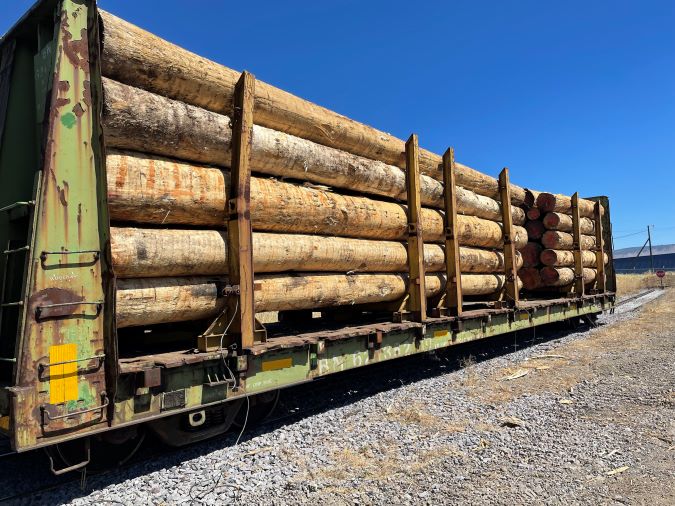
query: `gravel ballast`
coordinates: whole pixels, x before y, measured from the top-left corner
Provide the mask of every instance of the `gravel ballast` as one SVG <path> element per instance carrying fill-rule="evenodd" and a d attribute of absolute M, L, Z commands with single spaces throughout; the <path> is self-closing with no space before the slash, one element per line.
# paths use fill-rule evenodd
<path fill-rule="evenodd" d="M 21 503 L 122 504 L 296 504 L 300 503 L 345 504 L 519 504 L 523 503 L 642 504 L 675 504 L 675 416 L 675 318 L 672 311 L 675 290 L 657 291 L 618 308 L 615 315 L 603 315 L 595 328 L 582 327 L 579 332 L 542 330 L 498 338 L 488 354 L 484 344 L 458 347 L 445 355 L 427 355 L 376 366 L 328 380 L 283 391 L 278 411 L 266 425 L 246 432 L 235 447 L 236 433 L 144 460 L 120 470 L 88 477 L 84 490 L 74 483 L 22 499 Z M 26 459 L 40 460 L 43 455 L 35 453 L 21 462 L 34 481 L 47 469 L 42 462 L 31 467 Z M 23 478 L 2 477 L 3 494 Z"/>

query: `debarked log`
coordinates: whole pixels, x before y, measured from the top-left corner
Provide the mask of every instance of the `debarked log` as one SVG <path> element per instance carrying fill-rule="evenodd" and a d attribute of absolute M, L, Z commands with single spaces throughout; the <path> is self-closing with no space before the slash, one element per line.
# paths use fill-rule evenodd
<path fill-rule="evenodd" d="M 224 167 L 231 166 L 231 118 L 104 78 L 105 101 L 104 130 L 107 147 L 151 153 L 175 159 Z M 254 125 L 251 149 L 251 171 L 274 176 L 302 180 L 361 193 L 383 196 L 401 201 L 406 201 L 405 172 L 400 168 L 311 142 L 291 135 Z M 457 212 L 501 222 L 501 207 L 497 201 L 457 186 Z M 422 205 L 443 209 L 444 196 L 442 183 L 428 176 L 422 176 L 420 180 Z M 514 223 L 522 225 L 525 220 L 524 210 L 514 206 L 512 212 Z"/>
<path fill-rule="evenodd" d="M 214 168 L 194 166 L 139 154 L 108 154 L 106 161 L 110 220 L 169 225 L 173 224 L 190 225 L 206 228 L 224 228 L 226 224 L 226 199 L 229 174 Z M 325 235 L 390 240 L 404 240 L 407 236 L 406 207 L 402 204 L 374 200 L 366 197 L 342 195 L 321 189 L 288 183 L 272 179 L 251 178 L 251 216 L 253 228 L 260 231 Z M 502 223 L 458 214 L 458 237 L 461 245 L 496 248 L 502 244 Z M 442 212 L 423 207 L 421 224 L 425 241 L 440 242 L 445 238 Z M 514 240 L 518 250 L 528 242 L 524 227 L 514 226 Z"/>
<path fill-rule="evenodd" d="M 240 73 L 192 53 L 100 9 L 102 25 L 102 49 L 101 64 L 103 74 L 118 81 L 219 113 L 231 114 L 233 92 Z M 293 95 L 263 82 L 256 82 L 254 118 L 257 124 L 355 154 L 405 168 L 404 141 Z M 499 194 L 497 179 L 457 163 L 456 176 L 458 185 L 498 200 Z M 420 150 L 420 170 L 438 180 L 442 180 L 441 156 L 426 150 Z M 512 202 L 518 206 L 525 201 L 525 189 L 511 184 Z"/>
<path fill-rule="evenodd" d="M 573 235 L 566 232 L 548 230 L 542 235 L 541 242 L 544 248 L 551 249 L 571 250 L 574 244 Z M 580 246 L 582 250 L 589 250 L 595 248 L 595 237 L 588 235 L 581 235 L 581 242 Z"/>
<path fill-rule="evenodd" d="M 567 267 L 549 267 L 541 268 L 540 273 L 543 285 L 558 287 L 570 285 L 574 283 L 575 275 L 574 269 Z M 586 286 L 596 280 L 596 270 L 589 268 L 583 268 L 583 281 Z"/>
<path fill-rule="evenodd" d="M 569 250 L 562 250 L 546 249 L 541 252 L 540 257 L 541 263 L 547 266 L 558 267 L 566 267 L 574 265 L 574 252 Z M 588 250 L 582 250 L 582 265 L 585 267 L 592 267 L 596 265 L 596 253 Z M 609 260 L 608 254 L 604 253 L 604 263 L 607 264 Z"/>
<path fill-rule="evenodd" d="M 360 274 L 348 275 L 328 274 L 271 274 L 259 276 L 256 280 L 255 303 L 257 312 L 323 308 L 348 305 L 398 301 L 403 298 L 407 289 L 407 276 L 402 274 Z M 122 279 L 117 281 L 116 314 L 118 327 L 125 327 L 204 319 L 214 317 L 225 308 L 225 298 L 219 295 L 223 284 L 211 278 L 182 277 L 172 278 Z M 461 278 L 463 295 L 490 295 L 502 289 L 505 276 L 494 274 L 462 274 Z M 426 293 L 428 297 L 439 295 L 445 284 L 445 276 L 440 274 L 426 275 Z"/>
<path fill-rule="evenodd" d="M 157 229 L 125 227 L 111 227 L 111 246 L 114 272 L 118 278 L 227 275 L 227 233 L 213 230 Z M 310 272 L 406 272 L 408 267 L 406 246 L 400 242 L 289 234 L 257 233 L 253 233 L 253 249 L 254 271 L 260 273 L 296 271 Z M 475 248 L 460 247 L 460 269 L 466 273 L 504 273 L 503 253 L 495 251 Z M 436 244 L 426 244 L 424 249 L 425 267 L 430 273 L 445 270 L 444 248 Z M 522 257 L 517 254 L 517 267 L 522 266 Z"/>
<path fill-rule="evenodd" d="M 562 231 L 571 233 L 573 230 L 573 223 L 572 216 L 566 214 L 554 212 L 548 212 L 543 219 L 543 224 L 546 229 Z M 579 221 L 580 231 L 582 234 L 593 235 L 595 232 L 594 220 L 582 216 Z"/>
<path fill-rule="evenodd" d="M 563 195 L 542 192 L 537 195 L 536 206 L 543 212 L 556 212 L 570 215 L 572 211 L 572 206 L 571 197 Z M 578 203 L 579 213 L 581 217 L 594 218 L 594 212 L 595 202 L 580 198 Z M 601 213 L 604 213 L 604 208 L 600 205 Z"/>

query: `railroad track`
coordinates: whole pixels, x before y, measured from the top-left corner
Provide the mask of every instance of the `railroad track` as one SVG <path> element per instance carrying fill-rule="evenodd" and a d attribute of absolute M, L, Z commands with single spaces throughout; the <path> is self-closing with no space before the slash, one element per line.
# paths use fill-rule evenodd
<path fill-rule="evenodd" d="M 479 341 L 456 347 L 456 352 L 442 360 L 428 355 L 415 356 L 373 365 L 367 371 L 356 369 L 337 374 L 327 380 L 323 379 L 286 389 L 283 393 L 276 412 L 253 430 L 244 431 L 244 439 L 253 437 L 257 434 L 272 431 L 276 428 L 345 404 L 352 403 L 366 397 L 435 375 L 448 373 L 459 368 L 461 357 L 472 354 L 478 362 L 513 352 L 514 339 L 512 335 L 506 334 L 491 339 L 489 348 Z M 52 476 L 43 464 L 35 462 L 33 469 L 44 468 L 47 475 L 40 479 L 42 485 L 4 495 L 0 492 L 0 503 L 16 501 L 64 487 L 86 482 L 86 475 L 75 473 L 60 477 Z M 153 440 L 126 463 L 89 476 L 96 480 L 160 458 L 175 455 L 183 449 L 163 446 Z M 0 462 L 6 469 L 14 468 L 13 459 L 47 459 L 41 451 L 28 454 L 4 454 L 0 451 Z M 525 336 L 518 346 L 524 346 L 560 337 L 560 329 L 538 329 L 535 342 Z M 225 444 L 232 444 L 238 436 L 238 429 L 198 444 L 217 445 L 220 440 Z M 654 288 L 620 300 L 614 306 L 619 307 L 647 296 L 660 288 Z M 0 480 L 0 489 L 8 489 Z M 306 399 L 315 399 L 310 404 Z M 445 362 L 439 368 L 439 361 Z M 371 380 L 377 376 L 377 383 Z"/>

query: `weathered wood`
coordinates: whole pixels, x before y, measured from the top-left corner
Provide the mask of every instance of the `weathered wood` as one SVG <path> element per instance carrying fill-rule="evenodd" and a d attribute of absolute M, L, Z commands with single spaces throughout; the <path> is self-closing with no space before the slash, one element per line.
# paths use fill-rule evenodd
<path fill-rule="evenodd" d="M 574 242 L 572 234 L 564 232 L 548 230 L 542 235 L 541 242 L 545 249 L 555 249 L 572 250 Z M 581 235 L 581 249 L 589 250 L 594 248 L 595 244 L 595 236 Z"/>
<path fill-rule="evenodd" d="M 540 257 L 540 262 L 546 266 L 563 267 L 574 266 L 574 253 L 569 250 L 564 250 L 546 249 L 541 252 Z M 594 267 L 596 263 L 596 254 L 592 251 L 586 250 L 582 250 L 582 263 L 584 267 Z M 605 265 L 609 259 L 605 253 L 604 258 Z M 525 258 L 524 253 L 523 256 Z"/>
<path fill-rule="evenodd" d="M 198 56 L 106 12 L 101 11 L 103 41 L 101 62 L 103 74 L 116 80 L 216 112 L 229 114 L 234 86 L 239 78 L 238 72 Z M 261 82 L 256 88 L 255 109 L 256 123 L 272 129 L 281 131 L 325 145 L 404 168 L 404 141 Z M 482 195 L 499 198 L 497 179 L 457 163 L 457 184 Z M 420 166 L 422 172 L 441 181 L 441 156 L 421 149 Z M 525 189 L 512 184 L 513 204 L 521 205 L 525 198 Z"/>
<path fill-rule="evenodd" d="M 548 212 L 543 219 L 543 225 L 546 229 L 562 231 L 571 233 L 573 230 L 573 223 L 572 216 L 566 214 L 554 212 Z M 594 235 L 595 233 L 594 221 L 586 217 L 580 216 L 580 222 L 579 220 L 581 234 Z"/>
<path fill-rule="evenodd" d="M 584 286 L 582 256 L 581 236 L 580 217 L 579 204 L 580 206 L 580 199 L 577 191 L 572 195 L 572 215 L 573 229 L 572 233 L 573 239 L 574 270 L 575 276 L 575 288 L 574 290 L 577 294 L 584 295 Z M 545 277 L 542 273 L 542 279 Z"/>
<path fill-rule="evenodd" d="M 406 189 L 408 196 L 408 203 L 406 207 L 408 230 L 407 238 L 408 274 L 408 283 L 406 308 L 414 321 L 425 322 L 427 315 L 427 305 L 425 289 L 424 243 L 422 225 L 422 210 L 420 198 L 419 144 L 417 135 L 413 133 L 405 144 L 406 156 Z"/>
<path fill-rule="evenodd" d="M 571 197 L 567 196 L 543 192 L 537 196 L 536 205 L 542 212 L 556 212 L 570 215 L 572 211 L 572 204 Z M 580 216 L 589 218 L 593 218 L 594 214 L 594 207 L 595 203 L 592 201 L 579 198 L 579 208 Z M 602 209 L 602 213 L 604 213 L 604 209 Z"/>
<path fill-rule="evenodd" d="M 595 264 L 597 273 L 596 280 L 596 290 L 603 294 L 606 290 L 606 279 L 605 266 L 608 262 L 607 260 L 608 256 L 604 251 L 604 244 L 602 220 L 602 207 L 600 203 L 596 201 L 594 211 L 594 220 L 597 225 L 595 229 L 596 239 Z"/>
<path fill-rule="evenodd" d="M 229 117 L 217 114 L 135 88 L 104 79 L 105 91 L 104 127 L 107 147 L 146 152 L 177 159 L 226 167 L 230 166 L 231 155 L 230 148 L 232 134 Z M 304 180 L 339 188 L 406 201 L 405 172 L 398 167 L 351 154 L 256 125 L 251 146 L 251 163 L 254 171 L 274 176 Z M 498 201 L 459 187 L 457 194 L 459 213 L 501 222 L 501 211 Z M 422 176 L 420 180 L 422 205 L 443 209 L 443 185 L 429 176 Z M 514 207 L 513 216 L 515 224 L 524 224 L 524 211 Z"/>
<path fill-rule="evenodd" d="M 311 274 L 295 275 L 279 274 L 261 276 L 255 280 L 260 289 L 255 291 L 255 303 L 257 311 L 276 311 L 306 309 L 317 309 L 337 306 L 398 301 L 406 294 L 407 276 L 402 274 L 359 274 L 351 275 L 329 274 Z M 218 297 L 218 283 L 211 278 L 184 277 L 180 278 L 157 278 L 117 280 L 116 314 L 118 328 L 211 318 L 224 309 L 225 297 Z M 487 295 L 501 291 L 504 280 L 503 276 L 494 274 L 462 274 L 462 283 L 465 295 Z M 443 289 L 446 279 L 442 274 L 426 275 L 426 293 L 428 297 L 437 296 Z"/>
<path fill-rule="evenodd" d="M 453 148 L 449 148 L 443 155 L 443 178 L 445 202 L 444 224 L 445 228 L 445 253 L 446 279 L 445 296 L 442 300 L 445 308 L 451 316 L 461 316 L 463 302 L 461 282 L 461 252 L 457 235 L 457 189 L 455 179 L 455 161 Z M 503 253 L 501 258 L 503 264 Z"/>
<path fill-rule="evenodd" d="M 229 181 L 228 174 L 218 169 L 184 164 L 163 159 L 128 153 L 108 153 L 106 166 L 111 220 L 158 224 L 189 224 L 204 227 L 222 227 L 225 220 L 225 198 Z M 401 240 L 407 238 L 407 217 L 404 205 L 360 197 L 346 196 L 319 189 L 273 180 L 252 177 L 251 182 L 251 217 L 254 230 L 294 233 L 311 233 L 372 239 Z M 502 224 L 493 221 L 462 215 L 458 215 L 458 229 L 460 245 L 496 248 L 502 245 Z M 445 239 L 442 212 L 423 207 L 421 217 L 424 241 L 441 242 Z M 516 248 L 520 250 L 527 242 L 526 230 L 521 227 L 514 227 Z"/>
<path fill-rule="evenodd" d="M 543 285 L 558 287 L 572 285 L 575 281 L 575 274 L 574 269 L 567 267 L 551 267 L 547 266 L 540 270 L 540 274 Z M 582 283 L 586 285 L 593 283 L 596 277 L 596 273 L 595 269 L 587 268 L 583 268 Z"/>
<path fill-rule="evenodd" d="M 231 284 L 240 286 L 238 297 L 227 297 L 227 311 L 213 325 L 209 330 L 209 336 L 216 330 L 219 335 L 225 332 L 232 335 L 238 335 L 240 350 L 253 346 L 255 335 L 254 279 L 252 240 L 251 209 L 251 190 L 250 186 L 251 168 L 250 160 L 253 129 L 253 114 L 255 90 L 255 78 L 245 71 L 235 86 L 234 97 L 234 110 L 232 128 L 232 148 L 231 183 L 228 189 L 228 223 L 227 227 L 228 237 L 228 278 Z M 205 351 L 208 344 L 204 339 L 200 344 L 201 351 Z"/>
<path fill-rule="evenodd" d="M 516 260 L 516 250 L 514 242 L 514 229 L 511 211 L 512 203 L 511 192 L 508 168 L 504 168 L 499 175 L 500 200 L 502 205 L 503 230 L 504 234 L 503 243 L 503 248 L 505 268 L 505 284 L 504 295 L 508 303 L 517 305 L 519 301 L 519 291 Z"/>
<path fill-rule="evenodd" d="M 202 230 L 122 227 L 112 226 L 111 231 L 111 247 L 114 270 L 118 278 L 162 277 L 215 275 L 222 276 L 227 275 L 227 233 L 215 230 Z M 405 272 L 407 268 L 407 251 L 405 245 L 399 242 L 356 239 L 310 235 L 293 235 L 257 232 L 253 236 L 253 251 L 254 271 L 260 273 L 274 273 L 290 271 L 317 272 Z M 476 248 L 460 247 L 459 252 L 460 270 L 466 273 L 501 273 L 504 269 L 502 252 Z M 425 268 L 428 272 L 439 272 L 445 269 L 444 250 L 439 244 L 426 244 L 424 248 Z M 518 253 L 517 265 L 522 267 L 522 257 Z"/>
<path fill-rule="evenodd" d="M 540 239 L 545 231 L 546 230 L 541 220 L 528 220 L 525 224 L 525 228 L 528 234 L 528 239 L 531 241 Z"/>

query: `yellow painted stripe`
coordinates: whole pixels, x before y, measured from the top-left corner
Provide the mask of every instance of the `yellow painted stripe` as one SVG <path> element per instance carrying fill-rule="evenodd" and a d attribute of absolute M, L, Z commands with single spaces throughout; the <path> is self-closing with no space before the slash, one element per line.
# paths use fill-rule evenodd
<path fill-rule="evenodd" d="M 50 403 L 57 404 L 78 399 L 78 387 L 77 366 L 76 362 L 66 364 L 51 366 L 49 370 L 50 386 Z M 65 361 L 76 360 L 77 356 L 77 345 L 73 343 L 69 344 L 51 346 L 49 350 L 50 364 L 54 364 Z"/>
<path fill-rule="evenodd" d="M 292 358 L 290 357 L 281 359 L 264 361 L 262 364 L 262 370 L 263 372 L 267 371 L 271 371 L 292 367 Z"/>

